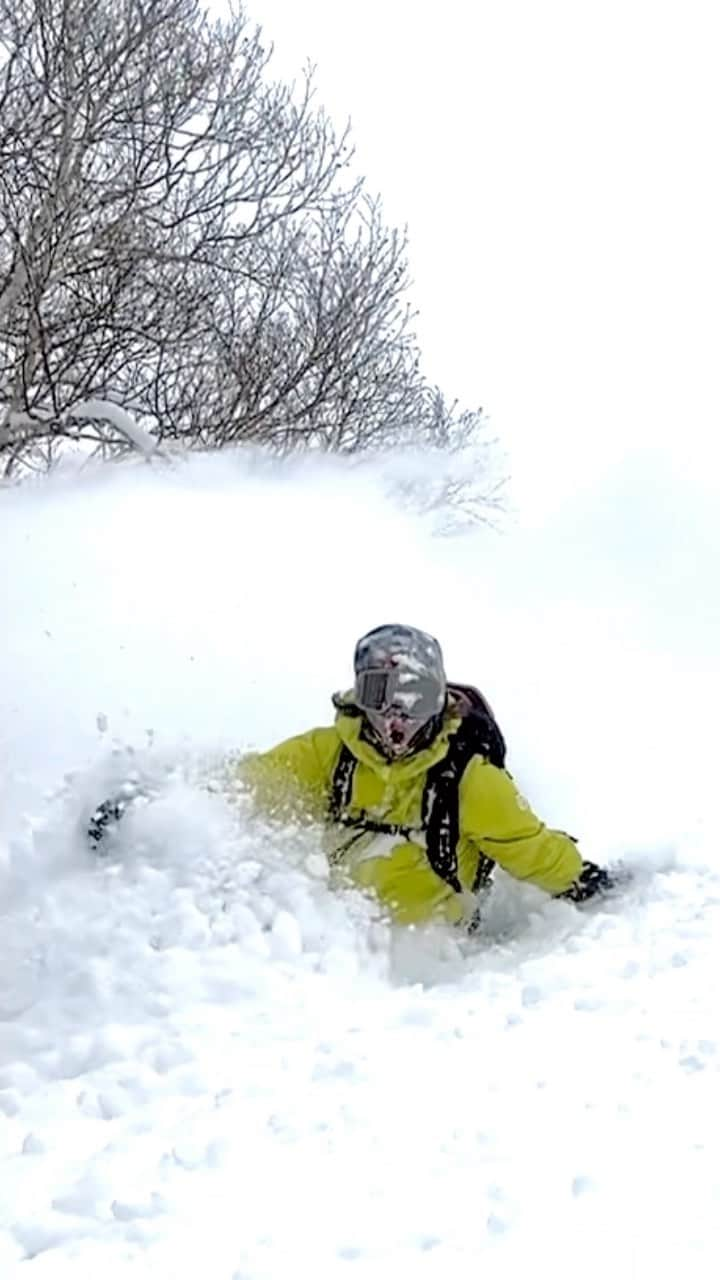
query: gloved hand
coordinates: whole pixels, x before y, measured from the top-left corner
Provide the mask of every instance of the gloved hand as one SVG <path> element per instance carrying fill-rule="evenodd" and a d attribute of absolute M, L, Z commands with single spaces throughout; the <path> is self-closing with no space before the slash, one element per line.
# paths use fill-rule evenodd
<path fill-rule="evenodd" d="M 129 801 L 128 797 L 113 797 L 102 802 L 94 811 L 89 820 L 87 828 L 87 838 L 91 848 L 95 852 L 99 852 L 101 843 L 105 840 L 109 832 L 115 827 L 122 817 L 128 806 Z"/>
<path fill-rule="evenodd" d="M 605 869 L 589 861 L 583 861 L 582 869 L 576 881 L 565 891 L 557 896 L 563 899 L 578 903 L 584 902 L 599 893 L 607 892 L 614 887 L 614 881 Z"/>

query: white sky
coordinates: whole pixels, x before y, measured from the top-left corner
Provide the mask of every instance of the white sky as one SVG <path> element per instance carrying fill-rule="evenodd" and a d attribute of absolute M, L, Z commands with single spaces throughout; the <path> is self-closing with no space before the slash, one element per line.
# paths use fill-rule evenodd
<path fill-rule="evenodd" d="M 351 116 L 360 170 L 384 199 L 388 219 L 408 224 L 420 337 L 429 374 L 468 404 L 483 404 L 499 437 L 512 451 L 516 499 L 538 500 L 537 486 L 572 488 L 578 468 L 604 469 L 639 448 L 715 465 L 720 398 L 716 368 L 720 337 L 720 179 L 716 162 L 720 83 L 717 73 L 720 22 L 716 2 L 651 0 L 478 0 L 447 0 L 441 5 L 405 0 L 369 0 L 357 8 L 327 0 L 259 0 L 248 8 L 276 43 L 276 70 L 285 78 L 306 56 L 317 63 L 319 95 L 338 124 Z"/>

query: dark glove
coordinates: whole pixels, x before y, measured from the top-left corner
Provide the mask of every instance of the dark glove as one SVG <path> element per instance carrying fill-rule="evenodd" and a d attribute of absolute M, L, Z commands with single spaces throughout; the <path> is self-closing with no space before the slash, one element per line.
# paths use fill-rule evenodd
<path fill-rule="evenodd" d="M 584 902 L 599 893 L 607 892 L 614 887 L 614 882 L 605 869 L 589 861 L 583 861 L 582 869 L 576 881 L 565 891 L 557 896 L 563 899 L 578 903 Z"/>
<path fill-rule="evenodd" d="M 104 801 L 95 809 L 88 823 L 87 832 L 87 838 L 92 850 L 96 852 L 100 852 L 100 845 L 121 819 L 128 806 L 129 800 L 123 797 L 116 797 Z"/>

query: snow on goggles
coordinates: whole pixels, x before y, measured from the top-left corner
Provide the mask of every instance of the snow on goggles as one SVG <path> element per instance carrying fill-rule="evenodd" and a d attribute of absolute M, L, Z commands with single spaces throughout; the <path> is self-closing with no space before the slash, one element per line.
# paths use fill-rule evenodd
<path fill-rule="evenodd" d="M 365 711 L 385 714 L 392 712 L 419 721 L 428 720 L 442 709 L 443 696 L 437 680 L 429 676 L 394 668 L 378 669 L 369 669 L 359 672 L 356 677 L 355 694 L 358 705 Z"/>

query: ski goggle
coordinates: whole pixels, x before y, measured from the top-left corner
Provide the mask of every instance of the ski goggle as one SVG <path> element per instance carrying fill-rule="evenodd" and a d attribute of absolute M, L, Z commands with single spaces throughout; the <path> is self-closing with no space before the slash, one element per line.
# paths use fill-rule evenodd
<path fill-rule="evenodd" d="M 367 669 L 357 673 L 355 684 L 355 698 L 362 711 L 385 714 L 392 712 L 421 723 L 438 714 L 442 709 L 445 700 L 444 689 L 434 677 L 396 667 Z"/>

